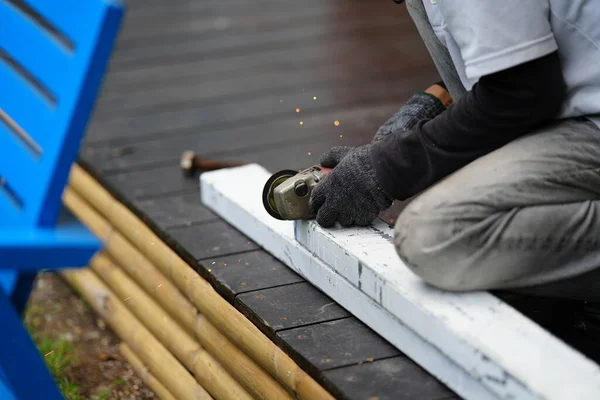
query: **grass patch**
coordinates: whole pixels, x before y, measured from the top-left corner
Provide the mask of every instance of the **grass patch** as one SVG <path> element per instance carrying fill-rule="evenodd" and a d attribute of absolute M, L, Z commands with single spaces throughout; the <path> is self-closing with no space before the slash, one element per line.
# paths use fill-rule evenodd
<path fill-rule="evenodd" d="M 40 333 L 39 330 L 42 323 L 42 319 L 46 311 L 39 305 L 27 307 L 24 317 L 24 323 L 41 355 L 55 380 L 63 396 L 68 400 L 89 400 L 82 396 L 80 387 L 69 378 L 68 374 L 71 370 L 78 362 L 71 344 L 66 339 L 52 339 Z"/>
<path fill-rule="evenodd" d="M 33 338 L 51 373 L 55 379 L 60 390 L 67 400 L 86 400 L 80 393 L 80 387 L 69 378 L 68 375 L 72 368 L 77 365 L 78 361 L 75 356 L 74 351 L 69 342 L 63 339 L 55 340 L 32 333 Z"/>
<path fill-rule="evenodd" d="M 67 400 L 106 400 L 110 398 L 111 390 L 104 390 L 98 394 L 88 398 L 81 395 L 81 388 L 67 376 L 73 367 L 77 366 L 78 362 L 75 356 L 74 351 L 69 342 L 63 339 L 59 340 L 54 340 L 47 337 L 39 337 L 34 339 L 38 348 L 55 380 L 61 392 Z M 122 385 L 125 381 L 121 379 L 117 379 L 112 383 L 111 387 Z"/>
<path fill-rule="evenodd" d="M 77 361 L 70 343 L 65 340 L 53 340 L 47 337 L 36 338 L 34 337 L 38 349 L 43 356 L 50 370 L 55 377 L 60 377 L 65 375 L 71 368 L 77 364 Z"/>

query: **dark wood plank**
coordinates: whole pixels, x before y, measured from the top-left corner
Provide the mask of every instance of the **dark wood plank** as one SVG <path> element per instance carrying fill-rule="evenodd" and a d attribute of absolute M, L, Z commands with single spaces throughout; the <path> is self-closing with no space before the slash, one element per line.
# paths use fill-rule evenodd
<path fill-rule="evenodd" d="M 423 44 L 418 42 L 388 36 L 386 32 L 369 32 L 356 39 L 353 45 L 349 46 L 346 38 L 334 38 L 325 45 L 319 42 L 310 42 L 297 44 L 287 49 L 266 50 L 256 54 L 236 54 L 223 59 L 219 58 L 184 61 L 167 65 L 157 64 L 142 65 L 138 67 L 121 70 L 112 69 L 106 80 L 104 91 L 126 94 L 141 87 L 163 87 L 176 83 L 211 81 L 223 80 L 257 72 L 268 72 L 287 71 L 291 75 L 317 66 L 340 64 L 357 59 L 372 60 L 374 67 L 381 62 L 395 63 L 400 71 L 411 67 L 414 57 L 418 60 L 428 56 Z M 399 58 L 403 58 L 402 64 L 394 62 Z M 363 57 L 355 57 L 359 53 Z"/>
<path fill-rule="evenodd" d="M 272 0 L 255 0 L 251 1 L 235 0 L 224 0 L 216 2 L 212 1 L 180 0 L 167 1 L 163 0 L 151 0 L 140 2 L 136 0 L 127 0 L 130 5 L 128 11 L 132 20 L 139 20 L 143 21 L 152 18 L 157 18 L 162 17 L 167 19 L 187 16 L 218 15 L 240 16 L 249 15 L 253 15 L 257 10 L 262 10 L 267 14 L 280 11 L 284 7 L 288 7 L 291 13 L 301 10 L 303 6 L 307 8 L 315 9 L 325 9 L 330 6 L 335 5 L 335 1 L 328 0 L 326 1 L 310 0 L 300 3 L 284 3 Z"/>
<path fill-rule="evenodd" d="M 165 195 L 186 194 L 197 193 L 197 197 L 199 202 L 199 182 L 197 178 L 193 177 L 188 177 L 183 174 L 178 163 L 174 163 L 165 167 L 159 167 L 145 171 L 136 171 L 109 176 L 105 174 L 105 179 L 109 184 L 132 201 Z M 96 164 L 89 162 L 94 168 Z"/>
<path fill-rule="evenodd" d="M 403 8 L 392 9 L 391 4 L 377 4 L 365 3 L 352 7 L 340 7 L 332 2 L 314 0 L 309 2 L 295 3 L 287 3 L 276 2 L 268 3 L 268 10 L 259 8 L 249 3 L 238 4 L 234 7 L 224 4 L 219 7 L 211 6 L 196 2 L 189 4 L 168 7 L 166 12 L 143 9 L 144 13 L 135 11 L 128 15 L 124 25 L 123 39 L 117 48 L 118 50 L 147 45 L 147 41 L 153 39 L 161 40 L 178 38 L 184 40 L 192 36 L 204 38 L 217 36 L 246 34 L 261 31 L 268 31 L 276 34 L 277 29 L 285 28 L 293 25 L 298 26 L 321 24 L 333 18 L 349 18 L 361 15 L 366 18 L 375 18 L 386 13 L 390 15 L 392 10 L 399 15 Z M 159 32 L 155 28 L 156 23 L 162 25 Z"/>
<path fill-rule="evenodd" d="M 220 294 L 233 303 L 234 296 L 247 292 L 261 290 L 273 287 L 303 282 L 303 278 L 298 275 L 285 265 L 268 253 L 262 250 L 258 250 L 245 253 L 220 257 L 208 258 L 200 262 L 202 268 L 209 271 L 210 281 Z"/>
<path fill-rule="evenodd" d="M 177 163 L 173 162 L 165 166 L 150 166 L 145 169 L 111 175 L 104 174 L 107 182 L 131 200 L 141 200 L 155 197 L 189 194 L 197 193 L 198 202 L 200 202 L 199 187 L 199 177 L 184 177 Z M 318 163 L 319 155 L 326 151 L 333 146 L 341 143 L 336 141 L 334 137 L 323 137 L 316 140 L 312 140 L 308 142 L 294 143 L 288 146 L 277 148 L 269 148 L 263 151 L 258 150 L 237 154 L 227 154 L 218 158 L 222 161 L 233 161 L 245 163 L 257 163 L 272 172 L 284 169 L 301 169 Z M 364 143 L 364 139 L 357 137 L 352 137 L 342 143 L 350 146 L 356 146 Z"/>
<path fill-rule="evenodd" d="M 398 356 L 392 358 L 359 365 L 324 371 L 323 375 L 343 398 L 350 400 L 425 400 L 460 399 L 454 393 L 432 376 L 405 356 Z"/>
<path fill-rule="evenodd" d="M 426 71 L 422 77 L 417 76 L 411 79 L 400 77 L 395 81 L 382 81 L 358 82 L 334 90 L 330 88 L 312 90 L 299 88 L 288 94 L 277 94 L 259 96 L 254 99 L 231 100 L 225 103 L 220 103 L 197 107 L 182 107 L 174 110 L 154 111 L 148 114 L 144 111 L 134 116 L 126 116 L 106 122 L 95 118 L 86 137 L 86 143 L 110 142 L 122 144 L 127 144 L 167 135 L 171 137 L 184 134 L 207 132 L 219 129 L 263 122 L 267 119 L 288 118 L 296 114 L 295 107 L 308 111 L 334 107 L 338 109 L 360 105 L 379 104 L 406 98 L 416 90 L 410 83 L 426 77 L 431 79 L 434 75 Z M 312 100 L 317 96 L 318 102 Z"/>
<path fill-rule="evenodd" d="M 430 61 L 427 57 L 415 58 L 401 70 L 394 63 L 377 63 L 375 68 L 372 63 L 379 60 L 357 58 L 343 65 L 338 64 L 319 66 L 312 66 L 310 70 L 299 70 L 295 72 L 286 70 L 257 72 L 250 72 L 223 80 L 188 80 L 178 83 L 171 83 L 167 86 L 148 87 L 144 85 L 124 93 L 120 90 L 104 92 L 103 99 L 95 111 L 96 118 L 104 120 L 148 110 L 163 110 L 184 107 L 208 105 L 230 99 L 242 100 L 263 95 L 287 94 L 300 87 L 306 90 L 317 89 L 335 88 L 351 85 L 357 81 L 357 75 L 363 82 L 370 82 L 374 80 L 392 81 L 409 68 L 416 69 L 428 66 Z M 417 82 L 411 84 L 406 89 L 415 88 Z"/>
<path fill-rule="evenodd" d="M 389 14 L 380 16 L 377 20 L 359 17 L 337 20 L 333 19 L 331 24 L 316 23 L 305 26 L 297 26 L 293 25 L 278 31 L 276 35 L 268 31 L 261 31 L 238 36 L 223 36 L 218 40 L 211 38 L 204 40 L 200 37 L 187 37 L 171 43 L 149 43 L 147 47 L 139 47 L 128 49 L 124 52 L 117 52 L 113 57 L 110 68 L 119 69 L 133 67 L 148 63 L 168 63 L 186 60 L 221 57 L 233 54 L 254 53 L 267 49 L 290 47 L 299 42 L 306 41 L 325 41 L 334 36 L 343 36 L 371 31 L 385 31 L 397 30 L 398 35 L 402 35 L 407 28 L 398 24 L 398 18 Z"/>
<path fill-rule="evenodd" d="M 324 137 L 284 146 L 254 153 L 250 153 L 237 155 L 224 155 L 222 160 L 240 160 L 243 162 L 250 162 L 259 164 L 271 172 L 275 172 L 284 169 L 288 169 L 299 170 L 318 163 L 320 155 L 334 146 L 342 144 L 336 140 L 340 137 Z M 346 146 L 357 146 L 365 143 L 366 140 L 356 135 L 343 142 Z"/>
<path fill-rule="evenodd" d="M 319 114 L 305 115 L 303 111 L 289 118 L 279 121 L 270 121 L 256 125 L 235 127 L 203 134 L 194 134 L 171 137 L 166 135 L 157 139 L 135 143 L 121 147 L 110 144 L 96 145 L 90 144 L 83 147 L 81 152 L 82 156 L 102 172 L 125 171 L 133 167 L 165 165 L 176 165 L 182 152 L 186 150 L 193 150 L 202 157 L 218 159 L 227 154 L 233 155 L 265 151 L 271 148 L 280 148 L 291 147 L 300 142 L 312 143 L 324 137 L 331 137 L 333 142 L 340 145 L 348 144 L 353 137 L 366 143 L 372 138 L 378 127 L 388 119 L 396 110 L 401 101 L 390 104 L 380 104 L 364 107 L 356 107 Z M 340 121 L 340 126 L 333 125 L 335 120 Z M 305 125 L 300 125 L 298 121 L 303 121 Z"/>
<path fill-rule="evenodd" d="M 195 224 L 219 220 L 218 216 L 208 209 L 200 204 L 198 193 L 184 195 L 175 195 L 149 199 L 136 202 L 135 205 L 140 209 L 162 230 L 180 226 L 190 226 Z"/>
<path fill-rule="evenodd" d="M 312 369 L 316 372 L 355 364 L 371 362 L 375 360 L 400 355 L 402 353 L 361 322 L 355 318 L 348 318 L 339 320 L 282 331 L 277 333 L 278 343 L 285 349 L 287 353 L 293 355 L 295 359 L 303 359 L 302 368 L 307 370 Z"/>
<path fill-rule="evenodd" d="M 156 197 L 190 194 L 196 194 L 200 205 L 199 180 L 197 176 L 189 177 L 182 174 L 177 161 L 163 166 L 151 165 L 144 169 L 111 175 L 104 174 L 105 181 L 132 201 L 138 201 Z M 343 141 L 338 141 L 339 137 L 326 136 L 320 138 L 291 144 L 277 148 L 259 149 L 238 154 L 232 153 L 226 154 L 218 158 L 223 161 L 233 161 L 245 163 L 257 163 L 272 172 L 284 169 L 300 169 L 318 163 L 319 156 L 333 146 L 341 144 L 352 146 L 363 144 L 366 140 L 358 136 L 348 138 Z M 92 168 L 96 165 L 92 162 Z"/>
<path fill-rule="evenodd" d="M 268 336 L 274 340 L 275 334 L 278 330 L 319 323 L 348 317 L 349 313 L 326 295 L 307 282 L 288 285 L 241 294 L 236 297 L 235 306 L 239 309 Z"/>
<path fill-rule="evenodd" d="M 258 249 L 258 246 L 244 235 L 222 220 L 186 227 L 166 229 L 166 234 L 191 256 L 186 259 L 192 262 L 199 260 L 221 256 Z"/>

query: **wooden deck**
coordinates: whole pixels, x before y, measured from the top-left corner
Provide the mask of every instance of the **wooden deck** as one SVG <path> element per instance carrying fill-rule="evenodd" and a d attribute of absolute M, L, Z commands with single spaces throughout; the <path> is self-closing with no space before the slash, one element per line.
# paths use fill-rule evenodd
<path fill-rule="evenodd" d="M 336 397 L 344 399 L 443 399 L 456 397 L 444 386 L 326 296 L 200 205 L 198 178 L 183 177 L 178 164 L 180 153 L 187 149 L 212 159 L 260 163 L 270 170 L 305 167 L 318 161 L 318 156 L 334 144 L 356 145 L 370 140 L 377 128 L 416 90 L 421 90 L 438 76 L 404 8 L 391 2 L 332 1 L 280 2 L 268 0 L 240 1 L 128 1 L 128 13 L 103 91 L 82 150 L 82 160 L 126 200 L 144 214 L 193 262 L 197 260 L 198 272 Z"/>
<path fill-rule="evenodd" d="M 391 1 L 369 2 L 354 0 L 309 0 L 302 2 L 266 0 L 129 0 L 126 21 L 81 154 L 83 163 L 175 247 L 216 289 L 338 399 L 449 399 L 457 396 L 330 299 L 200 204 L 198 179 L 183 176 L 179 168 L 179 156 L 187 149 L 211 159 L 259 163 L 271 171 L 287 168 L 298 169 L 317 163 L 319 155 L 334 145 L 357 145 L 370 141 L 377 128 L 415 91 L 422 90 L 439 77 L 405 9 Z"/>

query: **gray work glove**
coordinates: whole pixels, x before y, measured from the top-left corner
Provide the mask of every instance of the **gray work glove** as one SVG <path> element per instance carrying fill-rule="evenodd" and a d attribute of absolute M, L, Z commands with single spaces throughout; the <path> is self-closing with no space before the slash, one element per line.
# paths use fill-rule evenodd
<path fill-rule="evenodd" d="M 422 92 L 417 92 L 387 121 L 379 128 L 374 137 L 373 142 L 380 140 L 396 131 L 408 131 L 414 128 L 418 122 L 427 119 L 432 119 L 446 110 L 446 108 L 441 100 L 428 93 Z"/>
<path fill-rule="evenodd" d="M 309 202 L 309 206 L 316 215 L 317 222 L 324 227 L 329 227 L 338 222 L 345 227 L 355 225 L 368 227 L 380 212 L 390 207 L 393 199 L 380 187 L 372 165 L 370 153 L 370 143 L 356 148 L 348 147 L 334 147 L 322 155 L 320 162 L 322 166 L 334 169 L 317 184 L 313 190 Z"/>

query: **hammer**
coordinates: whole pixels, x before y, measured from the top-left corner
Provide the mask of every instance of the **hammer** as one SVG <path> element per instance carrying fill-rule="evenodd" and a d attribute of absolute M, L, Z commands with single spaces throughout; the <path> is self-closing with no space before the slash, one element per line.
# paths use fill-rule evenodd
<path fill-rule="evenodd" d="M 206 171 L 227 168 L 235 167 L 245 165 L 244 163 L 226 162 L 222 162 L 211 160 L 207 160 L 199 158 L 197 154 L 193 151 L 184 151 L 181 156 L 180 161 L 180 166 L 183 172 L 188 175 L 193 175 L 196 171 L 202 170 Z"/>

